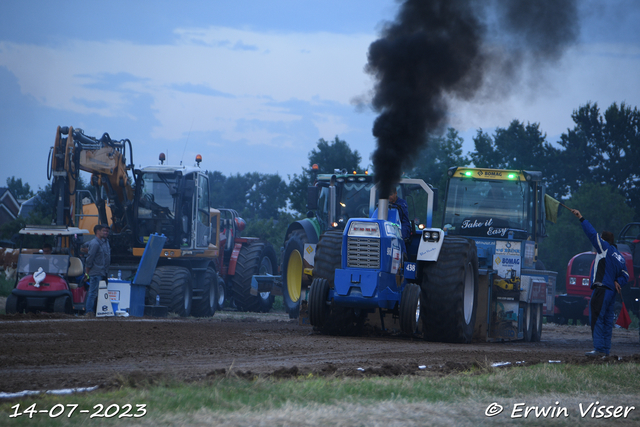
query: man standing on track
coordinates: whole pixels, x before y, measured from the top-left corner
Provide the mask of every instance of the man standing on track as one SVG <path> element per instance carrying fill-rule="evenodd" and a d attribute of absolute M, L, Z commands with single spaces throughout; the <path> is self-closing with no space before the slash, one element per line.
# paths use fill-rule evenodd
<path fill-rule="evenodd" d="M 596 250 L 597 254 L 593 266 L 593 270 L 590 275 L 591 288 L 593 290 L 590 302 L 590 319 L 594 350 L 586 353 L 587 356 L 608 356 L 610 352 L 616 293 L 621 293 L 621 287 L 627 283 L 629 277 L 624 258 L 618 251 L 614 243 L 613 233 L 604 230 L 601 238 L 590 223 L 575 209 L 571 209 L 572 213 L 580 220 L 583 230 Z"/>
<path fill-rule="evenodd" d="M 94 308 L 98 294 L 99 284 L 101 280 L 106 280 L 108 275 L 108 269 L 111 261 L 110 248 L 108 237 L 110 228 L 106 225 L 99 225 L 94 226 L 95 238 L 89 242 L 88 249 L 88 254 L 85 263 L 86 274 L 89 276 L 89 290 L 85 302 L 85 314 L 89 316 L 95 316 Z"/>

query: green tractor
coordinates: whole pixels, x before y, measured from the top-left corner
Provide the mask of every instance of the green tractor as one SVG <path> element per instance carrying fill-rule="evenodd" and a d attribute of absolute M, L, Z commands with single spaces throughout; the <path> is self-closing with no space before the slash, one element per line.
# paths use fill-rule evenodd
<path fill-rule="evenodd" d="M 299 315 L 301 301 L 306 298 L 306 292 L 314 277 L 324 277 L 323 272 L 332 276 L 336 264 L 340 263 L 340 253 L 334 254 L 321 250 L 325 247 L 335 247 L 335 245 L 324 245 L 323 242 L 337 239 L 341 241 L 343 229 L 350 218 L 370 217 L 370 190 L 374 185 L 373 176 L 366 174 L 349 173 L 345 170 L 337 171 L 333 174 L 318 174 L 314 185 L 308 188 L 307 206 L 309 210 L 307 217 L 289 225 L 285 237 L 282 256 L 281 275 L 283 300 L 290 317 L 296 319 Z M 314 264 L 314 258 L 319 261 Z"/>

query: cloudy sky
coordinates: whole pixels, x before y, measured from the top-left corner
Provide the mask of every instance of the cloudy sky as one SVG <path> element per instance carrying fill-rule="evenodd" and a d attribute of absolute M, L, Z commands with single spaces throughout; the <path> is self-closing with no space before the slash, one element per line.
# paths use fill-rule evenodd
<path fill-rule="evenodd" d="M 89 1 L 1 0 L 0 5 L 0 187 L 12 175 L 37 188 L 46 186 L 47 155 L 58 125 L 82 128 L 87 135 L 99 137 L 106 131 L 115 139 L 131 139 L 136 166 L 157 164 L 158 153 L 167 152 L 169 163 L 191 163 L 198 152 L 204 157 L 203 168 L 230 174 L 250 172 L 278 173 L 283 177 L 300 172 L 318 139 L 344 139 L 363 156 L 363 168 L 371 163 L 369 156 L 376 146 L 370 130 L 376 115 L 368 108 L 357 108 L 354 102 L 371 92 L 373 82 L 364 71 L 369 44 L 378 38 L 382 23 L 393 19 L 398 7 L 394 0 L 315 0 Z M 604 109 L 614 102 L 640 107 L 640 0 L 580 0 L 581 39 L 556 66 L 547 70 L 534 89 L 517 90 L 501 101 L 456 104 L 450 123 L 465 139 L 465 152 L 473 148 L 471 138 L 479 128 L 489 132 L 496 127 L 507 127 L 512 119 L 538 123 L 550 141 L 556 141 L 561 133 L 572 127 L 571 111 L 591 100 Z"/>

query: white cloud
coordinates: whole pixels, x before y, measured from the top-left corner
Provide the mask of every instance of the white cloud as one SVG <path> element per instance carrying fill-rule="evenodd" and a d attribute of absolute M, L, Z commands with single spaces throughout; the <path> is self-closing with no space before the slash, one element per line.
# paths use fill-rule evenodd
<path fill-rule="evenodd" d="M 219 132 L 231 140 L 243 139 L 256 143 L 269 143 L 278 133 L 240 131 L 236 125 L 238 120 L 258 120 L 266 122 L 291 122 L 301 117 L 273 104 L 294 99 L 308 102 L 327 101 L 348 105 L 351 98 L 367 90 L 369 82 L 363 75 L 367 47 L 374 35 L 343 35 L 324 33 L 264 33 L 220 27 L 202 29 L 177 29 L 178 41 L 171 45 L 145 45 L 119 41 L 98 42 L 74 40 L 56 47 L 0 42 L 0 66 L 6 67 L 17 77 L 22 93 L 33 97 L 44 106 L 76 113 L 92 113 L 104 116 L 135 116 L 138 112 L 129 110 L 129 99 L 138 93 L 152 96 L 154 114 L 160 125 L 153 129 L 152 137 L 177 138 L 184 134 L 192 122 L 193 130 Z M 228 96 L 181 92 L 180 85 L 196 85 Z"/>

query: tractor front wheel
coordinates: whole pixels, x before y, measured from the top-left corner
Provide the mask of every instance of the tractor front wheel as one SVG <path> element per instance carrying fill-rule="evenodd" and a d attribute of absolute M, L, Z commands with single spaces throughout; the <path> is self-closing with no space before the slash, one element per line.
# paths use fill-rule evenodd
<path fill-rule="evenodd" d="M 289 317 L 293 319 L 298 318 L 302 296 L 303 285 L 308 281 L 308 277 L 303 274 L 303 256 L 304 245 L 308 240 L 304 230 L 294 230 L 290 234 L 285 243 L 284 248 L 281 272 L 282 276 L 282 291 L 284 304 L 289 314 Z"/>
<path fill-rule="evenodd" d="M 172 266 L 161 266 L 156 269 L 150 286 L 149 295 L 150 303 L 155 304 L 155 295 L 160 295 L 160 305 L 167 306 L 169 312 L 173 312 L 182 317 L 188 317 L 191 315 L 192 303 L 192 290 L 191 275 L 188 269 L 182 267 Z"/>
<path fill-rule="evenodd" d="M 308 300 L 309 308 L 309 321 L 311 325 L 319 328 L 323 328 L 329 316 L 330 307 L 327 302 L 330 289 L 330 286 L 327 280 L 323 278 L 317 278 L 312 281 L 310 289 L 309 302 Z"/>
<path fill-rule="evenodd" d="M 416 332 L 419 325 L 421 310 L 421 289 L 416 283 L 407 283 L 401 295 L 400 310 L 400 327 L 402 332 L 411 336 Z"/>

